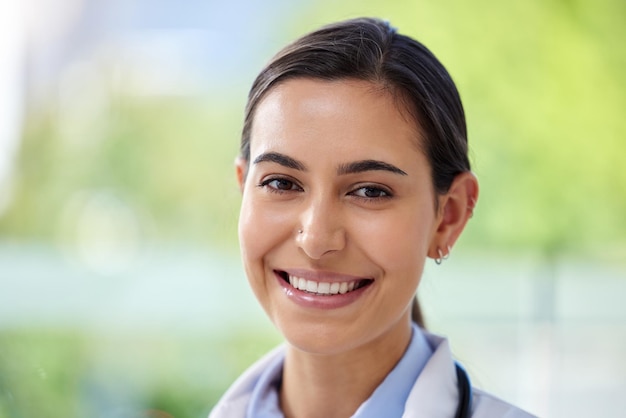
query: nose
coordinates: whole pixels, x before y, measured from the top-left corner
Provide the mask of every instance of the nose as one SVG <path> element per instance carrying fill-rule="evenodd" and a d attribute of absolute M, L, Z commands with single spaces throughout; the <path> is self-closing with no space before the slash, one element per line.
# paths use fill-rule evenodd
<path fill-rule="evenodd" d="M 327 255 L 342 250 L 345 246 L 346 241 L 345 230 L 342 220 L 341 209 L 329 202 L 321 199 L 314 202 L 310 202 L 302 212 L 300 222 L 301 225 L 297 232 L 296 242 L 299 247 L 309 258 L 318 260 Z"/>

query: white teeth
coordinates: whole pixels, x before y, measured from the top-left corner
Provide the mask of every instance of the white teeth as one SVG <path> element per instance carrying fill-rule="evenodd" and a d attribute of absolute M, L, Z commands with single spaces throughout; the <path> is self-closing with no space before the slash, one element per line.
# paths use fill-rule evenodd
<path fill-rule="evenodd" d="M 318 284 L 317 282 L 308 280 L 307 282 L 306 280 L 306 291 L 313 293 L 317 293 L 318 289 Z"/>
<path fill-rule="evenodd" d="M 339 292 L 342 294 L 343 294 L 347 293 L 348 289 L 348 283 L 344 282 L 342 282 L 340 286 Z"/>
<path fill-rule="evenodd" d="M 322 282 L 318 284 L 317 289 L 317 293 L 324 294 L 330 294 L 331 284 L 327 282 Z"/>
<path fill-rule="evenodd" d="M 344 294 L 354 290 L 358 281 L 344 282 L 332 282 L 334 283 L 326 282 L 318 282 L 293 276 L 289 276 L 288 279 L 290 284 L 295 288 L 311 293 L 315 293 L 319 295 L 329 295 Z"/>

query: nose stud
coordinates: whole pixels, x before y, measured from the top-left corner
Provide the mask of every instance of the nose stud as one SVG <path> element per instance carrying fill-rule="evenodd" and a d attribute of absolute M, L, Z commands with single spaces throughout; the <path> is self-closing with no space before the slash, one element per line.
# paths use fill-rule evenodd
<path fill-rule="evenodd" d="M 300 228 L 298 231 L 298 234 L 302 234 L 303 232 L 302 228 L 301 230 Z"/>

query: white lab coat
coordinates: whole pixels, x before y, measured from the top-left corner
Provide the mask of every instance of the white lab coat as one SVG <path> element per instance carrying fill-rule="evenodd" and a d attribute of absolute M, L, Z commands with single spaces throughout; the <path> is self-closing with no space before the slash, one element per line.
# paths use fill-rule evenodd
<path fill-rule="evenodd" d="M 402 418 L 454 418 L 458 405 L 458 389 L 455 365 L 447 339 L 425 332 L 423 332 L 433 350 L 433 354 L 416 380 L 405 405 L 405 411 Z M 237 379 L 210 413 L 209 418 L 241 418 L 245 417 L 247 407 L 254 387 L 262 372 L 277 356 L 281 356 L 285 348 L 280 346 L 269 353 L 253 365 Z M 534 416 L 487 393 L 473 388 L 472 413 L 471 418 L 530 418 Z"/>

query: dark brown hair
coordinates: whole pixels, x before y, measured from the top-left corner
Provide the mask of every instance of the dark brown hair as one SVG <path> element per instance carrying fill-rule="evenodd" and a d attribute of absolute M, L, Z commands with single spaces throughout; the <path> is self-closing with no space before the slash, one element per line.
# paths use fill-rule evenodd
<path fill-rule="evenodd" d="M 240 152 L 242 159 L 249 161 L 250 137 L 256 109 L 265 95 L 277 84 L 293 78 L 308 78 L 326 80 L 351 79 L 369 81 L 388 91 L 412 118 L 423 140 L 416 139 L 417 145 L 422 149 L 430 164 L 433 187 L 437 194 L 446 193 L 457 175 L 470 169 L 468 154 L 465 116 L 458 91 L 448 72 L 433 54 L 423 45 L 410 37 L 400 34 L 387 22 L 372 18 L 358 18 L 329 25 L 301 37 L 278 52 L 258 75 L 251 88 L 245 113 Z M 417 299 L 415 299 L 412 316 L 414 321 L 423 326 L 423 320 Z"/>

